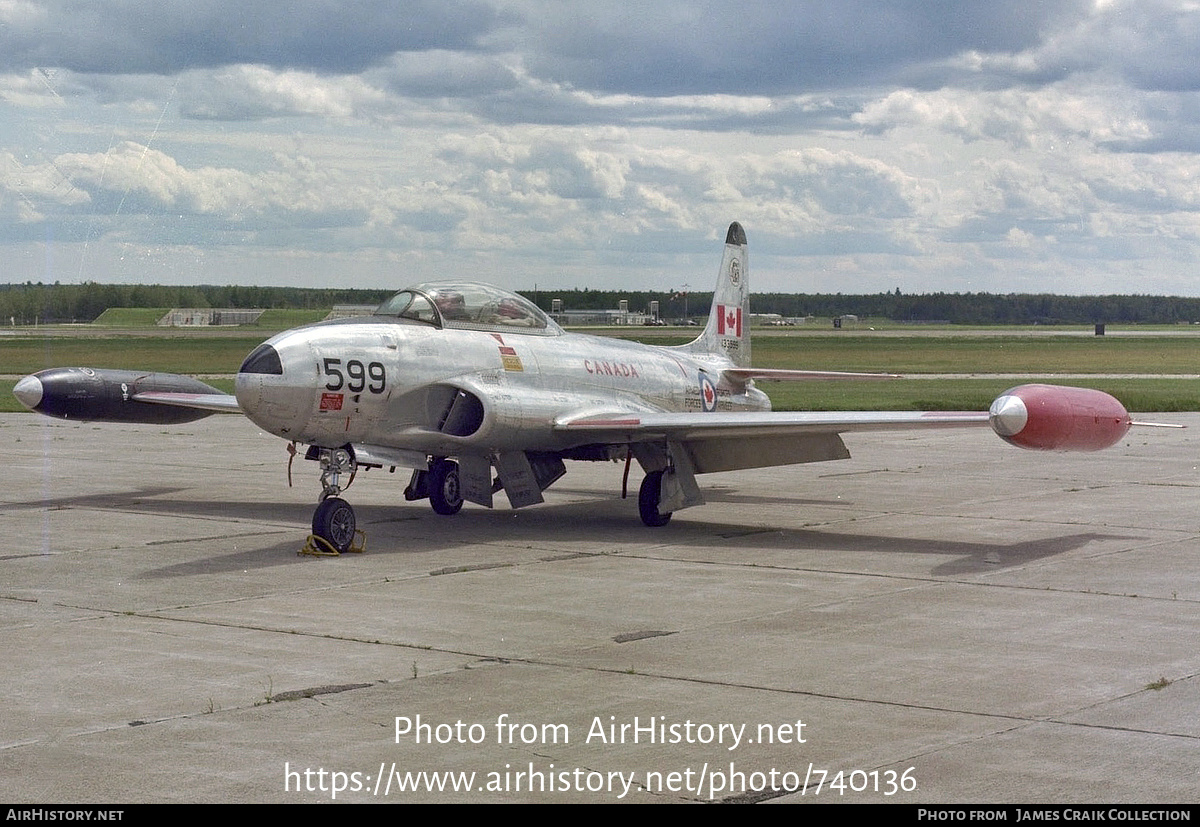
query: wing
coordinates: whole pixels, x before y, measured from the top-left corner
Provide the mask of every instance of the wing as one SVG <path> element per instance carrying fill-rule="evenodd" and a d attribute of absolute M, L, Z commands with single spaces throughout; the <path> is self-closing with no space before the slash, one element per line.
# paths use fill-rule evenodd
<path fill-rule="evenodd" d="M 1029 450 L 1094 451 L 1109 447 L 1123 438 L 1133 422 L 1121 402 L 1099 390 L 1029 383 L 1008 390 L 994 400 L 988 412 L 719 412 L 708 413 L 622 412 L 609 416 L 589 413 L 555 419 L 554 429 L 580 438 L 575 444 L 596 443 L 609 444 L 664 443 L 681 445 L 688 453 L 698 473 L 841 459 L 850 457 L 840 435 L 847 432 L 976 427 L 987 425 L 1006 442 Z"/>
<path fill-rule="evenodd" d="M 242 413 L 241 409 L 235 396 L 218 392 L 210 393 L 140 392 L 130 395 L 133 401 L 172 406 L 221 413 Z"/>
<path fill-rule="evenodd" d="M 558 418 L 554 424 L 554 430 L 580 438 L 580 442 L 613 444 L 618 443 L 659 442 L 678 443 L 685 447 L 698 473 L 704 473 L 849 458 L 849 453 L 840 436 L 846 432 L 978 427 L 989 425 L 989 414 L 984 412 L 734 412 L 698 413 L 623 413 Z"/>

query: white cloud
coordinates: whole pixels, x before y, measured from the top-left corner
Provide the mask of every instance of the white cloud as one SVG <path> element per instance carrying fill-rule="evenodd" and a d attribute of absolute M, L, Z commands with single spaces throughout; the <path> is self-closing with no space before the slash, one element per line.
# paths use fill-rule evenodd
<path fill-rule="evenodd" d="M 1043 4 L 883 2 L 867 12 L 851 3 L 747 3 L 737 17 L 718 3 L 429 2 L 407 24 L 385 0 L 339 6 L 312 0 L 270 10 L 222 0 L 197 0 L 186 7 L 129 1 L 0 0 L 0 191 L 1 241 L 18 280 L 43 277 L 37 244 L 87 244 L 86 262 L 123 261 L 121 280 L 209 277 L 219 260 L 225 281 L 291 277 L 388 284 L 462 271 L 477 277 L 598 284 L 651 279 L 701 286 L 728 221 L 741 220 L 749 230 L 760 287 L 841 279 L 821 289 L 1014 289 L 1023 284 L 1070 292 L 1163 288 L 1200 293 L 1190 273 L 1199 258 L 1200 85 L 1192 51 L 1200 17 L 1187 3 L 1071 0 Z"/>
<path fill-rule="evenodd" d="M 284 116 L 308 116 L 322 118 L 349 118 L 385 102 L 385 95 L 356 76 L 325 77 L 314 73 L 291 70 L 282 71 L 256 65 L 237 65 L 215 71 L 191 72 L 181 76 L 178 92 L 184 117 L 218 120 L 256 119 Z"/>

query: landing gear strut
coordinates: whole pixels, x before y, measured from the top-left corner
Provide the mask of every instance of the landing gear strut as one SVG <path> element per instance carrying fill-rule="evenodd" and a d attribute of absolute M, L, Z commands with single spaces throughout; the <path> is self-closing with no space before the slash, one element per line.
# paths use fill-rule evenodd
<path fill-rule="evenodd" d="M 351 451 L 345 448 L 329 449 L 318 450 L 321 470 L 320 480 L 322 487 L 321 501 L 312 518 L 312 533 L 321 543 L 314 544 L 318 553 L 331 551 L 338 554 L 357 549 L 352 548 L 357 535 L 355 514 L 350 504 L 338 496 L 352 481 L 357 469 L 357 464 Z M 341 477 L 348 474 L 349 478 L 344 487 L 341 483 Z"/>

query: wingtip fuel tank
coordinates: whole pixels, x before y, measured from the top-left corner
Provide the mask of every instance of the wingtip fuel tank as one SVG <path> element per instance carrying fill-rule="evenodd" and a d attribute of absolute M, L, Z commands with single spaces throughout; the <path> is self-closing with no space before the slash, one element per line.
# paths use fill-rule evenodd
<path fill-rule="evenodd" d="M 22 378 L 15 385 L 13 391 L 18 400 L 29 409 L 52 417 L 84 421 L 104 421 L 155 424 L 173 424 L 189 422 L 208 416 L 213 411 L 141 402 L 134 397 L 140 393 L 219 394 L 216 389 L 194 378 L 175 374 L 72 367 L 48 369 Z"/>
<path fill-rule="evenodd" d="M 994 400 L 989 411 L 989 422 L 993 430 L 1004 440 L 1019 447 L 1034 450 L 1063 451 L 1095 451 L 1110 447 L 1124 437 L 1132 423 L 1130 415 L 1119 401 L 1107 393 L 1093 389 L 1037 384 L 1027 384 L 1009 389 Z"/>

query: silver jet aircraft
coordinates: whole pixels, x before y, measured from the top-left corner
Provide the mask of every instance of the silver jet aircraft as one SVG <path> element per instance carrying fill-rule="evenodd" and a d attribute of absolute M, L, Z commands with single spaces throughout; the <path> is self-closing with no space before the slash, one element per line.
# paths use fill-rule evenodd
<path fill-rule="evenodd" d="M 1044 450 L 1097 450 L 1118 442 L 1132 423 L 1120 402 L 1101 391 L 1043 385 L 1015 387 L 994 400 L 989 412 L 774 412 L 755 380 L 787 381 L 887 375 L 762 369 L 751 367 L 748 254 L 744 229 L 736 222 L 729 227 L 708 324 L 696 340 L 683 346 L 655 346 L 566 332 L 521 296 L 485 284 L 454 282 L 422 284 L 399 292 L 368 317 L 306 325 L 274 336 L 251 352 L 240 367 L 232 397 L 192 378 L 170 374 L 79 368 L 53 368 L 18 380 L 14 393 L 25 406 L 42 413 L 68 419 L 158 423 L 190 421 L 215 412 L 242 412 L 265 431 L 308 447 L 306 457 L 319 461 L 322 492 L 312 523 L 313 534 L 331 551 L 346 552 L 355 540 L 355 511 L 339 494 L 361 467 L 414 468 L 405 495 L 408 500 L 427 499 L 438 514 L 454 515 L 466 501 L 489 507 L 500 490 L 514 509 L 542 502 L 544 491 L 565 473 L 565 460 L 624 461 L 626 481 L 632 459 L 645 471 L 638 498 L 640 517 L 647 526 L 664 526 L 674 512 L 704 502 L 696 477 L 703 473 L 849 458 L 841 434 L 856 431 L 990 426 L 1002 439 L 1022 447 Z"/>

